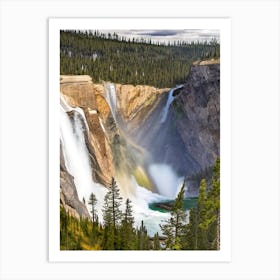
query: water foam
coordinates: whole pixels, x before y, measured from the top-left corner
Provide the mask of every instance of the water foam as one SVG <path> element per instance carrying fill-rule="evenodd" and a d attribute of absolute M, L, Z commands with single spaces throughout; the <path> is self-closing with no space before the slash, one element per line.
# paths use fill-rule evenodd
<path fill-rule="evenodd" d="M 100 217 L 104 196 L 107 190 L 100 184 L 95 183 L 92 179 L 92 168 L 90 162 L 88 150 L 85 141 L 84 137 L 83 126 L 80 119 L 78 115 L 78 111 L 74 111 L 74 118 L 73 123 L 61 105 L 60 112 L 60 134 L 62 146 L 62 150 L 64 157 L 67 170 L 73 177 L 76 188 L 80 202 L 84 199 L 88 202 L 89 197 L 92 192 L 96 195 L 98 202 L 97 207 L 97 211 Z"/>
<path fill-rule="evenodd" d="M 132 176 L 133 184 L 136 189 L 135 195 L 130 198 L 132 202 L 134 212 L 135 222 L 136 227 L 140 227 L 142 219 L 147 229 L 149 235 L 154 237 L 154 234 L 158 232 L 160 234 L 162 233 L 159 224 L 161 224 L 170 217 L 170 213 L 165 213 L 149 209 L 149 204 L 155 202 L 166 201 L 167 198 L 161 195 L 152 192 L 145 188 L 138 185 L 134 177 Z"/>
<path fill-rule="evenodd" d="M 106 83 L 105 86 L 105 98 L 111 110 L 111 112 L 116 123 L 117 102 L 117 97 L 116 92 L 115 85 L 111 83 Z"/>
<path fill-rule="evenodd" d="M 184 179 L 183 177 L 178 177 L 176 173 L 174 171 L 169 165 L 165 164 L 151 164 L 149 167 L 149 173 L 151 176 L 157 187 L 158 192 L 163 196 L 170 199 L 174 199 L 176 196 L 179 190 L 180 189 Z"/>

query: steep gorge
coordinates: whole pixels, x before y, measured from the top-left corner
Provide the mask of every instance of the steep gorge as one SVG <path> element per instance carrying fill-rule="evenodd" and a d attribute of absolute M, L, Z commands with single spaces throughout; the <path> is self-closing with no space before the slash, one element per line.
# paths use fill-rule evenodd
<path fill-rule="evenodd" d="M 168 89 L 159 89 L 148 86 L 136 85 L 138 86 L 106 83 L 102 84 L 93 84 L 89 76 L 62 76 L 60 81 L 61 101 L 69 118 L 72 123 L 79 120 L 83 132 L 91 168 L 91 175 L 93 182 L 106 186 L 110 183 L 112 176 L 116 177 L 123 194 L 139 196 L 137 185 L 145 187 L 151 191 L 166 196 L 176 194 L 176 189 L 181 182 L 183 177 L 193 174 L 212 165 L 219 154 L 219 64 L 193 65 L 185 83 L 175 88 L 171 95 Z M 83 203 L 77 204 L 79 200 L 75 194 L 75 183 L 64 164 L 61 164 L 61 198 L 62 204 L 74 208 L 80 217 L 88 215 Z M 191 183 L 187 195 L 197 195 L 197 186 Z M 69 189 L 73 199 L 69 199 Z M 166 114 L 163 109 L 167 109 Z"/>

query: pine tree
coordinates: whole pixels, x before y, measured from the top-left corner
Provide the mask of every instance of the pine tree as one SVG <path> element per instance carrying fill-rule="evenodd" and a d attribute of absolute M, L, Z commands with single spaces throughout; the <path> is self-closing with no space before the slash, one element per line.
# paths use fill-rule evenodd
<path fill-rule="evenodd" d="M 120 195 L 120 191 L 117 186 L 116 182 L 114 178 L 112 178 L 112 182 L 109 186 L 109 189 L 107 193 L 104 198 L 103 218 L 104 222 L 105 231 L 104 242 L 103 242 L 105 249 L 119 249 L 119 228 L 121 223 L 122 213 L 120 209 L 122 199 Z"/>
<path fill-rule="evenodd" d="M 182 249 L 185 250 L 196 250 L 197 248 L 197 207 L 194 208 L 189 210 L 189 221 L 187 225 L 185 226 L 183 235 L 182 240 Z"/>
<path fill-rule="evenodd" d="M 207 201 L 206 184 L 206 180 L 202 178 L 199 191 L 198 204 L 198 235 L 197 237 L 198 249 L 203 250 L 207 250 L 208 248 L 207 236 L 208 226 L 207 215 L 208 205 Z"/>
<path fill-rule="evenodd" d="M 149 238 L 146 227 L 145 226 L 143 220 L 142 219 L 141 224 L 140 228 L 137 231 L 137 249 L 140 250 L 148 250 L 149 248 Z"/>
<path fill-rule="evenodd" d="M 180 191 L 177 196 L 171 211 L 171 218 L 165 222 L 167 223 L 165 224 L 160 226 L 164 235 L 168 238 L 166 242 L 167 248 L 177 250 L 181 249 L 182 246 L 181 239 L 183 236 L 185 228 L 186 222 L 186 215 L 185 211 L 183 207 L 183 202 L 185 190 L 185 181 L 184 181 Z"/>
<path fill-rule="evenodd" d="M 94 33 L 90 32 L 60 31 L 60 68 L 61 74 L 86 74 L 91 76 L 94 82 L 99 82 L 103 80 L 114 82 L 133 84 L 147 84 L 159 87 L 170 87 L 177 83 L 184 82 L 186 76 L 193 61 L 200 59 L 207 54 L 208 57 L 213 56 L 219 56 L 219 45 L 217 42 L 205 43 L 189 43 L 180 41 L 172 43 L 154 43 L 148 40 L 135 38 L 129 39 L 112 34 L 108 35 L 98 32 Z M 137 78 L 134 71 L 137 70 Z M 145 73 L 145 75 L 140 75 L 140 73 Z"/>
<path fill-rule="evenodd" d="M 125 211 L 123 215 L 121 231 L 121 249 L 127 250 L 131 250 L 135 248 L 135 234 L 133 226 L 134 222 L 133 211 L 132 209 L 131 200 L 127 199 L 125 204 L 126 206 Z"/>
<path fill-rule="evenodd" d="M 92 227 L 91 234 L 92 232 L 91 240 L 91 244 L 94 245 L 96 244 L 98 237 L 97 239 L 98 227 L 98 214 L 97 216 L 95 207 L 97 203 L 97 201 L 96 196 L 92 193 L 91 193 L 88 204 L 91 205 L 90 213 L 92 214 Z"/>
<path fill-rule="evenodd" d="M 96 196 L 92 193 L 91 193 L 88 204 L 91 205 L 91 209 L 90 211 L 92 215 L 92 219 L 93 225 L 94 223 L 97 219 L 97 216 L 95 207 L 97 203 L 97 201 Z"/>
<path fill-rule="evenodd" d="M 206 187 L 206 180 L 202 178 L 201 182 L 199 192 L 198 202 L 196 207 L 190 210 L 189 218 L 189 222 L 185 229 L 183 249 L 192 250 L 220 250 L 220 159 L 218 158 L 215 163 L 213 167 L 212 183 L 209 191 L 207 194 Z"/>
<path fill-rule="evenodd" d="M 124 223 L 128 225 L 133 226 L 134 222 L 133 212 L 132 209 L 131 200 L 127 199 L 125 205 L 126 203 L 126 207 L 124 215 L 124 220 L 123 218 Z"/>
<path fill-rule="evenodd" d="M 208 194 L 208 198 L 209 204 L 208 206 L 209 210 L 208 210 L 209 228 L 208 239 L 212 244 L 209 249 L 219 250 L 220 248 L 220 160 L 218 157 L 213 168 L 212 187 Z"/>
<path fill-rule="evenodd" d="M 159 236 L 157 232 L 154 236 L 153 241 L 153 250 L 160 250 L 161 249 L 160 245 Z"/>

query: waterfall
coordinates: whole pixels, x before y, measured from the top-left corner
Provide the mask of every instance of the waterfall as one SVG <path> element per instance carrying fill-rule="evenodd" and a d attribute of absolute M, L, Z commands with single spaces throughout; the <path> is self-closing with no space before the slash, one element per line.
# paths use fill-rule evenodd
<path fill-rule="evenodd" d="M 74 116 L 72 121 L 65 110 L 63 106 L 60 106 L 60 135 L 62 146 L 62 150 L 64 157 L 67 170 L 73 177 L 80 202 L 84 197 L 87 202 L 89 197 L 92 192 L 96 195 L 98 201 L 97 208 L 97 212 L 101 218 L 101 212 L 103 200 L 106 190 L 102 185 L 95 183 L 92 179 L 92 168 L 90 163 L 89 154 L 85 141 L 82 121 L 80 120 L 84 118 L 79 111 L 83 109 L 78 110 L 74 110 Z"/>
<path fill-rule="evenodd" d="M 105 98 L 111 110 L 111 112 L 116 123 L 117 102 L 117 97 L 116 92 L 115 85 L 111 83 L 105 83 Z"/>
<path fill-rule="evenodd" d="M 182 176 L 181 178 L 177 176 L 177 175 L 169 165 L 165 164 L 153 164 L 149 166 L 149 172 L 155 183 L 157 187 L 159 194 L 165 197 L 170 199 L 174 199 L 176 196 L 182 185 L 184 179 Z"/>
<path fill-rule="evenodd" d="M 178 89 L 183 87 L 183 85 L 179 85 L 175 87 L 170 90 L 168 96 L 167 102 L 163 110 L 161 118 L 160 123 L 165 123 L 166 120 L 168 115 L 169 108 L 174 99 L 173 92 L 174 94 L 174 91 Z"/>

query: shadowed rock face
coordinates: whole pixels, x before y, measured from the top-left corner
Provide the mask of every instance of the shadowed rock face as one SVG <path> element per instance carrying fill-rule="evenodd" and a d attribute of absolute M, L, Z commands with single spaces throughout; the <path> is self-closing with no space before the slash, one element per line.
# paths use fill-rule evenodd
<path fill-rule="evenodd" d="M 168 117 L 164 123 L 161 122 L 163 110 L 169 94 L 167 93 L 161 97 L 153 111 L 149 112 L 148 116 L 138 123 L 138 129 L 131 130 L 131 136 L 135 141 L 149 152 L 150 160 L 155 163 L 162 163 L 170 165 L 176 172 L 179 176 L 184 176 L 200 169 L 200 167 L 196 161 L 191 156 L 186 148 L 183 140 L 174 123 L 174 112 L 169 109 Z"/>
<path fill-rule="evenodd" d="M 209 64 L 207 65 L 201 65 L 193 66 L 188 77 L 183 89 L 172 104 L 172 111 L 174 112 L 176 120 L 175 124 L 178 132 L 183 140 L 185 147 L 202 169 L 211 166 L 220 153 L 220 64 Z"/>
<path fill-rule="evenodd" d="M 163 94 L 155 101 L 154 106 L 147 111 L 143 110 L 131 120 L 133 124 L 129 130 L 131 137 L 135 139 L 137 143 L 149 151 L 153 161 L 160 163 L 165 163 L 171 165 L 178 175 L 183 176 L 191 175 L 211 166 L 219 155 L 220 151 L 220 64 L 208 64 L 193 66 L 187 79 L 183 87 L 173 92 L 174 100 L 171 104 L 166 121 L 161 124 L 161 116 L 168 97 L 168 93 Z"/>
<path fill-rule="evenodd" d="M 90 218 L 90 216 L 86 207 L 83 203 L 79 200 L 77 191 L 74 182 L 73 177 L 68 173 L 66 168 L 62 151 L 60 150 L 60 202 L 62 206 L 69 212 L 69 214 L 78 218 L 81 217 L 86 218 Z"/>

